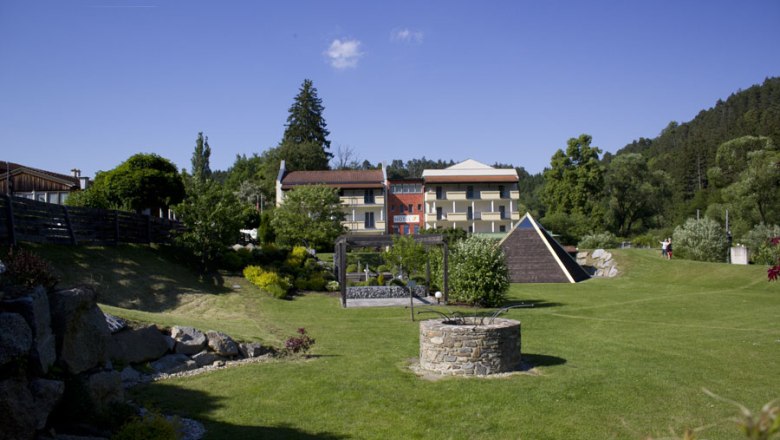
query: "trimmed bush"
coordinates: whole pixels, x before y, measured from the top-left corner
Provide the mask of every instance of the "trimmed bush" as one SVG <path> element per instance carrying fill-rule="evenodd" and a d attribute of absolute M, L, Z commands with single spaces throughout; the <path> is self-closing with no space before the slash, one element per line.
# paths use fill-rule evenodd
<path fill-rule="evenodd" d="M 243 272 L 245 278 L 253 284 L 266 291 L 276 298 L 285 298 L 291 287 L 290 280 L 274 271 L 266 270 L 258 266 L 247 266 Z"/>
<path fill-rule="evenodd" d="M 494 240 L 476 235 L 472 235 L 468 239 L 458 242 L 454 247 L 451 259 L 450 284 L 451 288 L 450 298 L 457 302 L 486 307 L 493 307 L 500 306 L 504 301 L 509 285 L 508 273 L 504 255 L 501 249 Z"/>
<path fill-rule="evenodd" d="M 340 285 L 338 281 L 333 280 L 326 283 L 326 290 L 330 292 L 335 292 L 340 290 Z"/>
<path fill-rule="evenodd" d="M 609 232 L 603 232 L 599 233 L 593 233 L 583 236 L 578 245 L 579 248 L 586 249 L 596 249 L 600 248 L 607 249 L 612 249 L 617 247 L 618 241 L 615 235 Z"/>
<path fill-rule="evenodd" d="M 692 218 L 688 219 L 684 225 L 676 227 L 673 234 L 673 255 L 679 257 L 698 261 L 721 262 L 725 261 L 727 249 L 727 241 L 724 229 L 714 220 L 704 217 L 699 220 Z"/>

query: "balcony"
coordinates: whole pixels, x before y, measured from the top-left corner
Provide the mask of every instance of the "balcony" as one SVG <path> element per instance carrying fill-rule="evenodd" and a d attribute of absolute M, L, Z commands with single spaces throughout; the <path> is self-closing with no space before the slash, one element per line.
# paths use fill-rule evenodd
<path fill-rule="evenodd" d="M 384 205 L 384 196 L 374 196 L 374 203 L 365 203 L 365 197 L 361 195 L 362 196 L 341 196 L 340 199 L 342 205 L 353 207 L 361 207 L 359 206 L 374 207 Z"/>
<path fill-rule="evenodd" d="M 499 191 L 480 191 L 480 196 L 482 200 L 501 200 L 501 195 Z"/>
<path fill-rule="evenodd" d="M 425 221 L 428 222 L 434 222 L 444 220 L 442 219 L 438 219 L 436 213 L 427 213 L 429 214 L 425 214 Z"/>
<path fill-rule="evenodd" d="M 449 200 L 467 200 L 466 195 L 466 191 L 447 191 L 446 194 L 446 199 Z"/>
<path fill-rule="evenodd" d="M 520 213 L 516 211 L 511 213 L 511 220 L 520 220 Z"/>
<path fill-rule="evenodd" d="M 501 218 L 501 213 L 499 212 L 482 212 L 481 215 L 481 220 L 488 221 L 496 221 L 505 220 Z"/>
<path fill-rule="evenodd" d="M 462 221 L 467 221 L 467 213 L 463 212 L 464 213 L 458 213 L 452 212 L 446 214 L 446 220 L 449 221 L 455 222 Z"/>
<path fill-rule="evenodd" d="M 383 233 L 385 229 L 386 223 L 385 221 L 375 221 L 375 228 L 365 228 L 365 221 L 345 221 L 341 224 L 346 227 L 349 232 L 366 232 Z"/>
<path fill-rule="evenodd" d="M 518 200 L 519 198 L 519 191 L 517 190 L 514 190 L 510 191 L 510 198 L 513 200 Z"/>

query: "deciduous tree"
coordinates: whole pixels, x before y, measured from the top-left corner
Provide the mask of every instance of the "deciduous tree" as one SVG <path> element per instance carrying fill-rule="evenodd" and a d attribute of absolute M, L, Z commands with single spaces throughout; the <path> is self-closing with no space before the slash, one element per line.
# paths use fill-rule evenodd
<path fill-rule="evenodd" d="M 345 230 L 341 223 L 345 216 L 341 208 L 340 199 L 335 189 L 322 185 L 308 185 L 294 188 L 288 191 L 285 195 L 283 203 L 275 209 L 271 223 L 279 243 L 289 246 L 299 245 L 303 244 L 316 249 L 330 249 L 338 236 L 342 234 Z"/>

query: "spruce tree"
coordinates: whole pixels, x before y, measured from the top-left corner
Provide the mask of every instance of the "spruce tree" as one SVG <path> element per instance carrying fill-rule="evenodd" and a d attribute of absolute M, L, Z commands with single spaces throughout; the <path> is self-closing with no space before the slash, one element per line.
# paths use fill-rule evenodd
<path fill-rule="evenodd" d="M 333 155 L 329 152 L 330 142 L 327 137 L 330 133 L 327 129 L 323 114 L 324 107 L 311 80 L 305 79 L 289 111 L 286 126 L 280 148 L 286 157 L 288 169 L 310 170 L 327 169 L 329 160 Z"/>

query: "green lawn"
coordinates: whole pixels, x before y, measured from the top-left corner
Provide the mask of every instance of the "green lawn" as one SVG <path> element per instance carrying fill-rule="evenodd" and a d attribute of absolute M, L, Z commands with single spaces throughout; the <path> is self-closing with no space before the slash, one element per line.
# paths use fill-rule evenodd
<path fill-rule="evenodd" d="M 780 283 L 768 284 L 764 268 L 661 259 L 654 251 L 614 251 L 625 274 L 615 279 L 596 279 L 574 285 L 512 285 L 510 299 L 536 302 L 537 308 L 510 310 L 508 317 L 522 320 L 522 348 L 524 360 L 536 366 L 541 374 L 488 379 L 450 378 L 433 382 L 418 378 L 406 366 L 418 353 L 418 324 L 410 321 L 408 309 L 341 309 L 337 298 L 315 293 L 289 301 L 273 300 L 238 278 L 226 277 L 226 289 L 199 282 L 188 271 L 169 264 L 141 246 L 115 249 L 83 249 L 74 261 L 63 248 L 39 248 L 66 274 L 65 283 L 90 282 L 99 287 L 105 310 L 132 319 L 167 324 L 187 324 L 277 345 L 302 326 L 317 340 L 312 359 L 256 364 L 138 387 L 133 394 L 138 401 L 203 421 L 212 439 L 297 438 L 393 438 L 622 439 L 667 438 L 688 428 L 704 427 L 701 439 L 739 439 L 738 431 L 728 419 L 736 414 L 735 408 L 703 394 L 702 387 L 755 409 L 780 395 Z"/>

